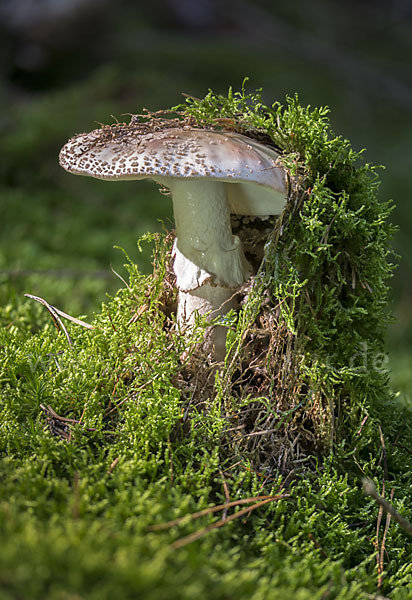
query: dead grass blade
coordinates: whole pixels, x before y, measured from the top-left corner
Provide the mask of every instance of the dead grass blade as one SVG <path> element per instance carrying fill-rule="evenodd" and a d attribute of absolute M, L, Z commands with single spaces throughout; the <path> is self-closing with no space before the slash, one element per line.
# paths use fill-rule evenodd
<path fill-rule="evenodd" d="M 284 495 L 270 496 L 266 495 L 262 496 L 251 497 L 244 499 L 236 500 L 204 509 L 200 511 L 163 523 L 153 525 L 148 527 L 148 530 L 152 531 L 156 531 L 168 529 L 185 521 L 190 517 L 190 519 L 198 518 L 206 515 L 225 510 L 225 509 L 240 505 L 249 504 L 253 502 L 279 499 L 285 497 L 289 497 L 289 493 Z"/>
<path fill-rule="evenodd" d="M 25 296 L 34 300 L 46 307 L 52 318 L 55 326 L 59 333 L 63 332 L 69 344 L 72 345 L 72 341 L 68 332 L 54 307 L 45 300 L 39 297 L 29 294 L 24 294 Z"/>
<path fill-rule="evenodd" d="M 175 549 L 180 548 L 202 537 L 213 530 L 219 528 L 228 523 L 268 503 L 282 498 L 289 497 L 289 493 L 284 495 L 272 496 L 245 508 L 229 516 L 216 521 L 210 525 L 200 529 L 197 531 L 184 537 L 179 539 L 170 546 Z M 228 503 L 222 506 L 227 507 Z"/>
<path fill-rule="evenodd" d="M 61 316 L 69 320 L 74 323 L 90 330 L 94 330 L 94 326 L 91 325 L 62 311 L 53 306 L 52 308 Z"/>
<path fill-rule="evenodd" d="M 112 265 L 110 267 L 113 274 L 117 276 L 122 282 L 131 294 L 132 291 L 131 288 L 127 282 L 125 280 L 120 274 L 116 272 Z"/>
<path fill-rule="evenodd" d="M 51 315 L 56 326 L 60 330 L 61 327 L 64 332 L 65 330 L 64 326 L 59 316 L 60 316 L 69 320 L 74 323 L 90 330 L 94 329 L 93 326 L 79 319 L 72 316 L 49 304 L 45 299 L 26 293 L 24 296 L 35 300 L 45 306 Z M 69 337 L 67 332 L 65 332 L 66 337 Z M 58 326 L 56 323 L 57 320 Z"/>

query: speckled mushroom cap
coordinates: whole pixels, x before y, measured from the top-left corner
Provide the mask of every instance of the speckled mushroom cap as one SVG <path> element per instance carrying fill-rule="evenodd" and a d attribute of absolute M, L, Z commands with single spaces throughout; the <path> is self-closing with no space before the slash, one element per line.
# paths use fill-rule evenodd
<path fill-rule="evenodd" d="M 110 134 L 110 128 L 101 128 L 86 134 L 77 135 L 67 142 L 60 152 L 60 166 L 72 173 L 110 180 L 152 179 L 167 186 L 167 179 L 176 178 L 188 180 L 208 179 L 214 181 L 227 183 L 226 190 L 230 211 L 235 214 L 252 215 L 275 215 L 281 212 L 286 202 L 286 184 L 285 173 L 280 164 L 279 156 L 274 150 L 240 134 L 229 132 L 195 129 L 179 129 L 175 128 L 139 135 L 131 128 L 122 130 L 117 134 Z"/>

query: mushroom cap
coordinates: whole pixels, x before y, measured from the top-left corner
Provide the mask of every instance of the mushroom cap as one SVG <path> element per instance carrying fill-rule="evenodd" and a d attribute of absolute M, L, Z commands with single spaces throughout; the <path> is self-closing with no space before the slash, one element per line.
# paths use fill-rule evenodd
<path fill-rule="evenodd" d="M 172 128 L 140 135 L 130 126 L 112 126 L 95 130 L 87 134 L 80 134 L 70 139 L 61 150 L 59 160 L 62 167 L 71 173 L 109 180 L 152 179 L 167 186 L 169 178 L 192 180 L 207 179 L 228 184 L 226 190 L 231 213 L 247 215 L 275 215 L 281 212 L 286 202 L 286 175 L 275 150 L 238 133 L 186 128 Z"/>

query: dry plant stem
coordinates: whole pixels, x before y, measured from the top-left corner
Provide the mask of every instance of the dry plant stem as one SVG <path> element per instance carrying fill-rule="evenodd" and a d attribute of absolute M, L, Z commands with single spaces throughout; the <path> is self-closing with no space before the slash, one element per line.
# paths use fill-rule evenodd
<path fill-rule="evenodd" d="M 382 451 L 382 455 L 381 460 L 383 460 L 385 482 L 388 478 L 388 474 L 387 455 L 385 441 L 381 427 L 379 426 L 380 439 L 381 443 Z"/>
<path fill-rule="evenodd" d="M 406 519 L 400 515 L 392 505 L 392 504 L 380 496 L 377 491 L 374 483 L 370 479 L 364 478 L 363 481 L 363 489 L 364 493 L 372 497 L 378 505 L 382 507 L 385 512 L 389 513 L 408 535 L 412 536 L 412 524 Z"/>
<path fill-rule="evenodd" d="M 116 467 L 120 460 L 120 457 L 116 457 L 112 462 L 107 470 L 107 474 L 111 474 L 112 472 Z"/>
<path fill-rule="evenodd" d="M 44 406 L 46 405 L 40 404 L 40 408 L 46 413 L 48 413 L 55 419 L 65 423 L 77 424 L 81 421 L 74 419 L 60 416 L 54 411 L 50 405 Z"/>
<path fill-rule="evenodd" d="M 390 513 L 387 513 L 385 527 L 381 545 L 379 561 L 379 567 L 378 571 L 379 575 L 378 580 L 378 590 L 382 585 L 383 581 L 384 561 L 385 548 L 386 538 L 388 533 L 391 520 L 391 516 Z M 390 497 L 392 502 L 394 494 L 394 489 L 392 488 Z"/>
<path fill-rule="evenodd" d="M 376 558 L 378 578 L 378 587 L 379 589 L 379 584 L 381 573 L 383 570 L 383 565 L 381 566 L 380 554 L 379 545 L 379 533 L 381 525 L 383 513 L 383 508 L 380 504 L 377 520 L 376 527 L 376 537 L 374 545 L 376 552 Z M 385 493 L 385 482 L 383 482 L 382 489 L 382 493 L 383 497 Z"/>
<path fill-rule="evenodd" d="M 52 318 L 55 326 L 59 333 L 63 333 L 65 336 L 70 346 L 72 346 L 72 341 L 70 336 L 65 326 L 60 317 L 65 318 L 76 324 L 89 329 L 93 329 L 93 326 L 62 311 L 51 305 L 44 299 L 40 297 L 30 294 L 26 293 L 25 296 L 36 301 L 45 306 Z M 57 360 L 54 355 L 54 359 L 58 370 L 61 371 L 60 367 Z"/>
<path fill-rule="evenodd" d="M 172 548 L 177 549 L 195 541 L 204 535 L 213 530 L 221 527 L 227 523 L 236 519 L 268 503 L 289 496 L 287 495 L 280 495 L 278 496 L 273 496 L 259 502 L 225 518 L 220 519 L 212 524 L 178 540 L 172 544 Z"/>
<path fill-rule="evenodd" d="M 245 499 L 236 500 L 204 509 L 188 515 L 167 522 L 154 525 L 148 527 L 148 531 L 156 531 L 168 529 L 185 521 L 189 518 L 193 519 L 224 510 L 228 508 L 245 504 L 249 504 L 253 502 L 267 501 L 290 497 L 289 493 L 284 495 L 270 496 L 265 495 L 263 496 L 250 497 Z M 249 506 L 247 510 L 251 510 Z"/>
<path fill-rule="evenodd" d="M 223 487 L 227 505 L 230 501 L 230 495 L 229 490 L 226 479 L 225 478 L 223 473 L 219 468 L 219 473 L 222 479 Z M 222 519 L 224 519 L 225 520 L 227 516 L 228 508 L 225 508 L 222 514 Z"/>
<path fill-rule="evenodd" d="M 369 415 L 367 414 L 362 421 L 358 431 L 356 433 L 356 437 L 359 437 L 369 417 Z"/>
<path fill-rule="evenodd" d="M 47 301 L 39 297 L 29 294 L 25 294 L 26 297 L 33 299 L 41 304 L 46 307 L 53 320 L 55 326 L 59 333 L 63 332 L 70 346 L 72 345 L 72 341 L 68 332 L 54 307 L 50 305 Z"/>
<path fill-rule="evenodd" d="M 134 390 L 133 394 L 130 394 L 125 398 L 116 404 L 111 408 L 109 407 L 107 408 L 104 416 L 106 417 L 108 416 L 119 409 L 123 404 L 132 398 L 135 397 L 136 394 L 141 391 L 148 386 L 148 385 L 153 383 L 158 377 L 157 373 L 155 376 L 147 381 L 138 388 Z"/>

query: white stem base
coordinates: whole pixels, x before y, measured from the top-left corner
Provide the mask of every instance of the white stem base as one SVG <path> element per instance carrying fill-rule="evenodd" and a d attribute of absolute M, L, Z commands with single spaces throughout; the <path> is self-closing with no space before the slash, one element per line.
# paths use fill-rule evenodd
<path fill-rule="evenodd" d="M 225 314 L 231 309 L 237 309 L 236 293 L 233 290 L 219 286 L 215 286 L 205 283 L 202 286 L 190 291 L 179 291 L 177 314 L 177 320 L 180 327 L 185 330 L 191 329 L 195 325 L 197 316 L 207 316 L 208 321 Z M 207 353 L 212 357 L 213 361 L 219 362 L 224 360 L 226 351 L 226 341 L 227 329 L 222 326 L 212 326 L 206 329 L 204 347 Z"/>
<path fill-rule="evenodd" d="M 174 249 L 174 269 L 176 276 L 176 284 L 179 291 L 177 319 L 180 329 L 184 332 L 191 331 L 196 321 L 196 315 L 205 316 L 210 321 L 236 307 L 235 293 L 248 278 L 251 272 L 251 268 L 244 255 L 242 245 L 238 237 L 232 234 L 230 215 L 226 194 L 226 188 L 224 182 L 195 179 L 181 179 L 169 177 L 163 179 L 163 183 L 171 190 L 173 198 L 173 207 L 176 226 L 176 243 Z M 227 329 L 222 326 L 209 326 L 206 331 L 203 347 L 212 360 L 220 362 L 224 359 Z"/>

